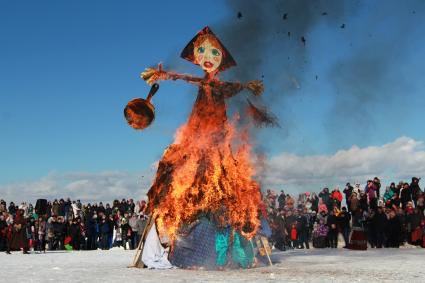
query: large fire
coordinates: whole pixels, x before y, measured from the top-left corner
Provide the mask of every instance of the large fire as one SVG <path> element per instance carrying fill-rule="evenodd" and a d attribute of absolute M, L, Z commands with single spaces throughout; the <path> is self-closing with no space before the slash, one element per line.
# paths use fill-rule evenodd
<path fill-rule="evenodd" d="M 215 115 L 216 110 L 213 103 L 199 111 L 204 115 L 192 115 L 188 123 L 180 128 L 177 133 L 175 143 L 167 149 L 159 166 L 155 182 L 148 194 L 150 207 L 158 217 L 157 222 L 160 231 L 164 228 L 170 238 L 174 239 L 180 227 L 193 221 L 199 214 L 207 212 L 222 213 L 232 227 L 241 231 L 242 235 L 248 238 L 254 236 L 259 225 L 257 210 L 261 199 L 259 185 L 252 178 L 255 172 L 250 159 L 250 146 L 246 132 L 239 132 L 233 124 L 216 119 L 222 119 L 222 115 Z M 216 126 L 222 124 L 221 128 Z"/>

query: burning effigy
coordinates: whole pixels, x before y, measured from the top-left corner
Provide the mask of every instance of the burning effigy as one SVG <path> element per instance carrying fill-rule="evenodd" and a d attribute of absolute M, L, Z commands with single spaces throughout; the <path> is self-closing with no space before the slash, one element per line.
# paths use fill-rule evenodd
<path fill-rule="evenodd" d="M 157 82 L 164 80 L 183 80 L 198 87 L 198 95 L 189 118 L 177 131 L 175 141 L 165 151 L 159 163 L 155 179 L 148 193 L 148 208 L 150 219 L 143 238 L 144 243 L 141 259 L 146 266 L 156 268 L 166 268 L 172 265 L 182 268 L 197 268 L 220 269 L 228 266 L 247 268 L 254 266 L 254 248 L 257 243 L 261 244 L 263 256 L 270 251 L 263 238 L 260 243 L 254 238 L 259 232 L 261 224 L 261 195 L 259 183 L 254 180 L 255 170 L 252 160 L 249 136 L 246 130 L 239 129 L 236 124 L 238 119 L 229 120 L 226 110 L 226 99 L 233 97 L 243 90 L 247 90 L 257 97 L 263 93 L 263 85 L 261 81 L 255 80 L 245 83 L 220 81 L 219 73 L 237 64 L 233 57 L 209 27 L 204 27 L 186 46 L 181 53 L 181 57 L 201 67 L 205 73 L 205 77 L 197 77 L 163 70 L 161 63 L 157 68 L 148 68 L 140 75 L 152 88 L 148 98 L 130 101 L 125 110 L 127 121 L 134 129 L 143 129 L 152 123 L 154 107 L 149 101 L 158 88 Z M 248 109 L 257 123 L 273 124 L 275 120 L 249 102 Z"/>

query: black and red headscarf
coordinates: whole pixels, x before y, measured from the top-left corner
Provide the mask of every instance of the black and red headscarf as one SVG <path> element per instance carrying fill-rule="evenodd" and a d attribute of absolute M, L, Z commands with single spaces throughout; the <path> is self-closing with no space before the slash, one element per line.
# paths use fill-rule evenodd
<path fill-rule="evenodd" d="M 194 50 L 196 41 L 202 36 L 208 36 L 214 38 L 214 40 L 221 46 L 216 46 L 221 49 L 223 54 L 223 58 L 219 68 L 220 72 L 226 69 L 236 65 L 236 63 L 230 53 L 221 42 L 208 26 L 205 26 L 201 31 L 196 34 L 194 38 L 188 43 L 181 53 L 181 57 L 197 65 L 198 65 L 195 60 L 194 55 Z"/>

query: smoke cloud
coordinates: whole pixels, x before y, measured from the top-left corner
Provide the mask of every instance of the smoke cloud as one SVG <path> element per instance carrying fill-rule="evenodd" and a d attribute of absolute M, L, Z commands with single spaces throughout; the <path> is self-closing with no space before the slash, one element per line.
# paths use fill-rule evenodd
<path fill-rule="evenodd" d="M 398 112 L 397 98 L 403 96 L 404 100 L 408 100 L 412 90 L 410 86 L 411 77 L 407 76 L 403 68 L 412 53 L 417 52 L 410 49 L 410 44 L 414 36 L 414 32 L 419 24 L 424 23 L 422 14 L 425 10 L 425 1 L 412 0 L 403 2 L 397 1 L 373 1 L 362 7 L 362 19 L 359 26 L 353 27 L 347 37 L 348 49 L 347 55 L 332 66 L 327 77 L 332 83 L 334 89 L 333 96 L 333 105 L 326 120 L 328 133 L 333 136 L 342 135 L 349 139 L 356 135 L 362 135 L 366 137 L 371 134 L 376 127 L 375 121 L 379 116 Z M 356 131 L 349 130 L 355 127 Z"/>
<path fill-rule="evenodd" d="M 329 138 L 329 143 L 335 143 L 335 137 L 343 135 L 348 138 L 355 134 L 369 134 L 373 128 L 378 108 L 396 110 L 396 89 L 402 95 L 408 95 L 410 89 L 407 77 L 401 67 L 410 53 L 409 44 L 412 40 L 412 32 L 423 22 L 422 16 L 425 11 L 425 1 L 415 0 L 402 2 L 394 0 L 384 1 L 356 1 L 324 0 L 320 1 L 298 0 L 273 0 L 267 1 L 245 0 L 226 1 L 230 15 L 228 19 L 212 26 L 237 61 L 238 66 L 224 73 L 227 79 L 245 81 L 263 78 L 266 87 L 264 97 L 262 103 L 269 106 L 279 117 L 281 121 L 291 120 L 290 111 L 291 104 L 284 102 L 295 95 L 301 100 L 311 94 L 303 90 L 303 85 L 319 79 L 317 93 L 325 92 L 329 103 L 329 113 L 323 117 L 323 123 Z M 319 53 L 329 60 L 318 60 L 312 56 Z M 241 105 L 242 96 L 235 100 L 234 105 Z M 284 128 L 290 132 L 291 124 L 285 123 Z M 308 111 L 310 106 L 305 105 L 300 111 Z M 318 48 L 331 50 L 328 54 L 324 49 L 317 53 Z M 313 74 L 320 68 L 321 73 Z M 338 54 L 332 53 L 336 48 Z"/>
<path fill-rule="evenodd" d="M 265 96 L 268 105 L 286 96 L 296 94 L 300 87 L 300 82 L 304 79 L 306 68 L 309 68 L 308 61 L 308 49 L 311 44 L 309 36 L 309 32 L 319 23 L 324 22 L 330 25 L 336 25 L 340 23 L 348 6 L 355 6 L 339 0 L 323 1 L 293 0 L 287 1 L 276 0 L 266 1 L 239 0 L 235 1 L 227 1 L 231 16 L 227 21 L 217 24 L 218 34 L 235 58 L 238 66 L 228 71 L 228 79 L 246 81 L 256 79 L 263 79 L 266 87 Z M 280 116 L 286 111 L 280 111 Z"/>

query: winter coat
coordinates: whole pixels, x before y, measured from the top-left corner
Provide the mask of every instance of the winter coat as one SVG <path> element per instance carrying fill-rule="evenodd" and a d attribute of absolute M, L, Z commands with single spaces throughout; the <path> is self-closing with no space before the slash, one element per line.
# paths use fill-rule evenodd
<path fill-rule="evenodd" d="M 92 218 L 87 219 L 86 224 L 86 233 L 87 237 L 96 236 L 97 232 L 97 221 L 91 217 Z"/>
<path fill-rule="evenodd" d="M 46 225 L 47 227 L 46 221 L 42 220 L 44 221 L 39 222 L 38 227 L 38 234 L 39 240 L 41 240 L 45 238 L 46 230 Z"/>
<path fill-rule="evenodd" d="M 53 215 L 59 215 L 59 203 L 55 202 L 56 203 L 53 203 L 52 207 L 52 211 Z"/>
<path fill-rule="evenodd" d="M 8 210 L 10 214 L 15 215 L 16 213 L 16 208 L 14 204 L 12 202 L 9 206 Z"/>
<path fill-rule="evenodd" d="M 122 236 L 123 240 L 128 239 L 130 238 L 132 230 L 131 229 L 130 225 L 127 223 L 121 225 L 122 232 Z"/>
<path fill-rule="evenodd" d="M 350 211 L 355 212 L 353 211 L 357 211 L 360 207 L 360 202 L 358 198 L 353 194 L 350 198 Z"/>
<path fill-rule="evenodd" d="M 339 201 L 337 202 L 342 202 L 343 197 L 341 192 L 337 190 L 336 190 L 332 192 L 332 199 Z"/>
<path fill-rule="evenodd" d="M 350 228 L 350 224 L 351 216 L 349 212 L 341 212 L 339 216 L 337 218 L 338 226 L 339 226 L 341 230 L 343 230 L 347 228 Z"/>
<path fill-rule="evenodd" d="M 72 203 L 71 205 L 73 212 L 74 217 L 78 217 L 80 213 L 80 209 L 77 203 Z"/>
<path fill-rule="evenodd" d="M 148 220 L 143 219 L 139 219 L 136 221 L 136 225 L 135 230 L 139 236 L 142 235 L 146 225 L 147 221 Z"/>
<path fill-rule="evenodd" d="M 325 225 L 327 222 L 328 216 L 329 215 L 320 213 L 318 214 L 317 215 L 316 221 L 319 223 L 323 222 Z"/>
<path fill-rule="evenodd" d="M 105 209 L 105 214 L 108 218 L 112 213 L 112 208 L 108 207 L 106 208 Z"/>
<path fill-rule="evenodd" d="M 64 202 L 60 202 L 59 205 L 58 215 L 63 216 L 65 216 L 65 204 Z"/>
<path fill-rule="evenodd" d="M 414 212 L 412 213 L 408 213 L 406 216 L 406 224 L 410 227 L 410 231 L 412 231 L 418 227 L 420 226 L 421 220 L 421 215 L 418 213 L 414 213 Z"/>
<path fill-rule="evenodd" d="M 375 190 L 377 199 L 378 198 L 380 198 L 380 195 L 381 183 L 377 181 L 374 181 L 373 183 Z"/>
<path fill-rule="evenodd" d="M 296 227 L 292 227 L 291 229 L 290 236 L 292 241 L 293 241 L 297 240 L 297 231 Z"/>
<path fill-rule="evenodd" d="M 12 250 L 18 250 L 21 248 L 27 249 L 28 247 L 28 241 L 26 231 L 26 226 L 27 224 L 25 219 L 21 216 L 19 217 L 17 216 L 14 221 L 12 228 L 11 235 L 11 239 L 10 246 Z"/>
<path fill-rule="evenodd" d="M 71 201 L 68 200 L 64 202 L 64 208 L 65 212 L 69 212 L 71 208 Z"/>
<path fill-rule="evenodd" d="M 323 223 L 319 223 L 316 227 L 316 228 L 313 233 L 314 237 L 326 237 L 328 235 L 329 229 L 327 225 Z"/>
<path fill-rule="evenodd" d="M 400 199 L 402 204 L 406 204 L 407 202 L 412 201 L 412 196 L 410 187 L 406 188 L 402 188 L 402 189 L 400 193 Z"/>
<path fill-rule="evenodd" d="M 312 205 L 311 209 L 314 211 L 318 212 L 319 198 L 314 194 L 313 194 L 311 199 L 312 201 Z"/>
<path fill-rule="evenodd" d="M 110 231 L 109 221 L 102 220 L 100 224 L 99 225 L 99 230 L 101 234 L 108 234 Z"/>
<path fill-rule="evenodd" d="M 389 201 L 393 198 L 394 194 L 394 192 L 390 189 L 389 189 L 384 193 L 383 200 L 384 198 L 384 202 L 388 202 Z"/>
<path fill-rule="evenodd" d="M 417 202 L 417 206 L 416 204 L 417 208 L 421 211 L 424 211 L 425 204 L 424 195 L 422 194 L 418 197 Z"/>
<path fill-rule="evenodd" d="M 420 195 L 422 191 L 421 190 L 418 183 L 411 183 L 410 186 L 412 198 L 413 200 L 417 200 L 419 195 Z"/>
<path fill-rule="evenodd" d="M 303 215 L 299 215 L 296 219 L 297 227 L 296 225 L 297 230 L 299 233 L 300 234 L 308 232 L 309 228 L 309 224 L 307 220 L 307 217 Z"/>
<path fill-rule="evenodd" d="M 79 238 L 81 235 L 81 228 L 79 224 L 78 223 L 74 223 L 70 225 L 69 232 L 70 236 L 74 239 L 75 238 Z"/>
<path fill-rule="evenodd" d="M 363 211 L 367 211 L 368 209 L 368 201 L 366 193 L 364 196 L 363 194 L 360 198 L 360 207 Z"/>
<path fill-rule="evenodd" d="M 63 237 L 65 234 L 65 228 L 66 228 L 64 223 L 56 222 L 52 222 L 52 228 L 53 232 L 56 237 Z"/>
<path fill-rule="evenodd" d="M 387 221 L 386 230 L 386 232 L 387 236 L 393 239 L 400 239 L 401 229 L 402 229 L 402 225 L 400 221 L 399 217 L 395 216 L 397 217 L 391 218 Z"/>
<path fill-rule="evenodd" d="M 371 200 L 377 198 L 377 194 L 378 195 L 376 186 L 374 184 L 369 187 L 368 185 L 365 190 L 366 192 L 367 190 L 367 195 L 369 200 Z"/>
<path fill-rule="evenodd" d="M 285 218 L 285 225 L 286 231 L 290 232 L 290 231 L 292 227 L 292 223 L 293 225 L 296 221 L 296 217 L 294 215 L 290 215 Z"/>
<path fill-rule="evenodd" d="M 343 191 L 344 195 L 345 193 L 346 200 L 349 200 L 352 194 L 354 188 L 351 186 L 346 187 Z"/>
<path fill-rule="evenodd" d="M 137 222 L 138 220 L 136 216 L 135 215 L 131 217 L 128 222 L 129 222 L 130 228 L 131 226 L 132 231 L 136 231 L 137 229 Z"/>
<path fill-rule="evenodd" d="M 124 215 L 124 213 L 128 211 L 128 204 L 125 202 L 121 202 L 119 205 L 119 210 L 122 215 Z"/>
<path fill-rule="evenodd" d="M 6 238 L 7 234 L 8 226 L 7 222 L 4 220 L 0 220 L 0 238 Z"/>
<path fill-rule="evenodd" d="M 286 223 L 286 219 L 281 215 L 277 215 L 274 220 L 274 231 L 275 233 L 280 235 L 281 236 L 285 235 L 286 227 L 287 227 Z"/>
<path fill-rule="evenodd" d="M 331 195 L 327 192 L 322 192 L 320 193 L 319 194 L 319 198 L 321 198 L 323 203 L 327 205 L 328 206 L 330 204 L 331 200 Z"/>
<path fill-rule="evenodd" d="M 337 231 L 337 217 L 334 215 L 329 215 L 327 219 L 327 224 L 329 228 L 330 232 L 331 230 L 333 231 Z"/>
<path fill-rule="evenodd" d="M 387 225 L 387 215 L 386 217 L 385 213 L 379 213 L 377 212 L 372 216 L 371 221 L 371 226 L 372 224 L 376 232 L 384 232 L 385 228 Z"/>
<path fill-rule="evenodd" d="M 283 193 L 281 193 L 278 198 L 278 200 L 279 208 L 283 208 L 285 206 L 286 200 L 286 195 Z"/>
<path fill-rule="evenodd" d="M 136 212 L 135 211 L 135 204 L 136 203 L 132 202 L 128 204 L 128 210 L 132 213 Z"/>

